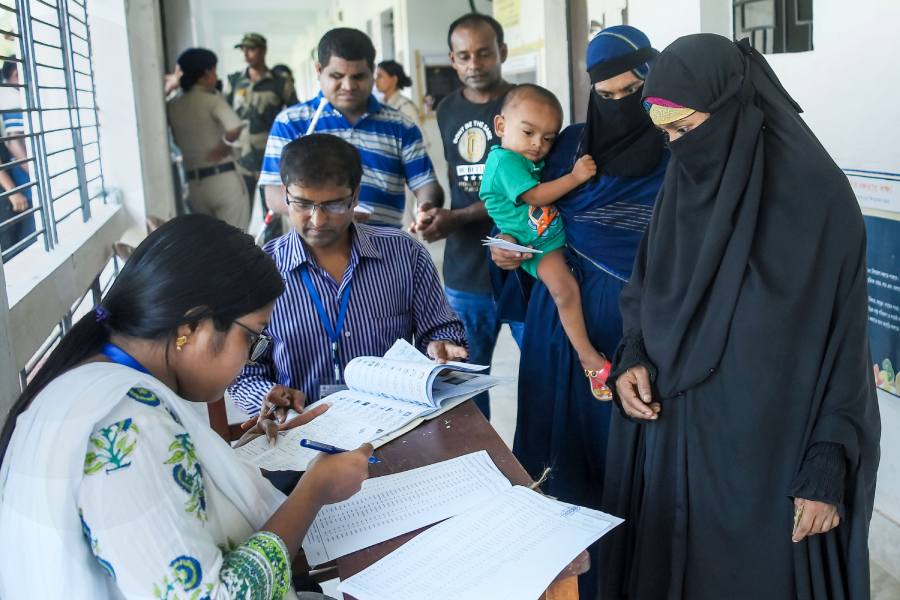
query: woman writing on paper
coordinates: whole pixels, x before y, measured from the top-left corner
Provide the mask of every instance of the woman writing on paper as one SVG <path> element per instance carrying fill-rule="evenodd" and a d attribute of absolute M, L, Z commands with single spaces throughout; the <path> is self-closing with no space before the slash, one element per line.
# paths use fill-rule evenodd
<path fill-rule="evenodd" d="M 799 115 L 799 106 L 790 98 L 763 57 L 748 45 L 708 33 L 680 38 L 659 55 L 642 93 L 652 121 L 668 135 L 671 158 L 652 219 L 621 302 L 625 333 L 615 359 L 614 379 L 621 413 L 614 413 L 611 429 L 634 434 L 611 437 L 604 490 L 604 509 L 625 518 L 625 526 L 609 541 L 603 599 L 865 599 L 869 597 L 868 535 L 879 455 L 880 424 L 868 346 L 865 230 L 860 210 L 846 178 Z"/>
<path fill-rule="evenodd" d="M 135 251 L 96 310 L 84 316 L 63 339 L 11 409 L 0 443 L 3 464 L 0 473 L 0 555 L 0 595 L 4 598 L 105 598 L 122 597 L 273 598 L 295 597 L 290 588 L 292 559 L 319 508 L 353 495 L 366 477 L 371 445 L 345 454 L 320 456 L 288 498 L 273 488 L 255 468 L 236 459 L 232 450 L 197 413 L 196 406 L 219 399 L 245 363 L 258 357 L 270 340 L 264 333 L 275 300 L 283 291 L 282 279 L 269 257 L 255 246 L 251 237 L 212 217 L 195 215 L 173 219 L 150 235 Z M 317 410 L 275 427 L 286 428 L 307 422 L 322 412 Z M 257 425 L 270 431 L 272 422 Z"/>

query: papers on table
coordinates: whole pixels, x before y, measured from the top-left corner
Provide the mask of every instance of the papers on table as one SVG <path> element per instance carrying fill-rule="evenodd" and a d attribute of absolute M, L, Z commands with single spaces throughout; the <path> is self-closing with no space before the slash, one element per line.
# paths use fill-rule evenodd
<path fill-rule="evenodd" d="M 323 507 L 309 530 L 302 544 L 309 565 L 318 565 L 456 515 L 481 504 L 512 486 L 483 450 L 478 452 L 404 472 L 371 479 L 364 482 L 361 491 L 346 501 Z"/>
<path fill-rule="evenodd" d="M 298 442 L 304 438 L 326 443 L 340 448 L 353 449 L 365 442 L 370 442 L 391 431 L 401 428 L 426 410 L 422 407 L 385 398 L 376 398 L 346 389 L 314 404 L 310 408 L 326 403 L 331 405 L 324 414 L 301 426 L 279 433 L 277 443 L 270 447 L 265 436 L 261 436 L 235 450 L 236 454 L 242 459 L 270 471 L 288 470 L 305 471 L 310 461 L 320 452 L 301 447 Z"/>
<path fill-rule="evenodd" d="M 524 253 L 538 254 L 542 254 L 543 251 L 513 243 L 497 237 L 488 236 L 482 241 L 482 245 L 490 247 L 495 247 L 506 250 Z"/>
<path fill-rule="evenodd" d="M 556 576 L 583 550 L 623 520 L 594 510 L 555 501 L 518 485 L 494 496 L 489 500 L 422 533 L 389 555 L 341 583 L 337 590 L 361 600 L 418 600 L 422 598 L 451 598 L 455 600 L 510 599 L 519 600 L 539 597 Z"/>

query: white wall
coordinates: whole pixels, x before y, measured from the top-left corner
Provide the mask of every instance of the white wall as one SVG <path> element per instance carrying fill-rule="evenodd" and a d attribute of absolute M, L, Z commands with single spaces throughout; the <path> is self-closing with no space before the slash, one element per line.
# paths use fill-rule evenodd
<path fill-rule="evenodd" d="M 279 0 L 163 0 L 167 51 L 169 60 L 166 66 L 171 71 L 179 54 L 188 47 L 205 47 L 217 53 L 219 77 L 224 80 L 227 74 L 246 68 L 242 52 L 234 47 L 246 32 L 256 32 L 266 37 L 268 43 L 267 62 L 270 66 L 280 63 L 286 64 L 293 70 L 301 92 L 305 89 L 309 79 L 309 53 L 325 28 L 320 25 L 332 9 L 328 4 L 309 1 Z"/>
<path fill-rule="evenodd" d="M 115 0 L 93 0 L 89 6 L 88 15 L 92 42 L 104 182 L 107 188 L 119 190 L 128 217 L 129 241 L 138 242 L 144 234 L 143 224 L 147 215 L 169 218 L 174 215 L 174 196 L 169 161 L 166 123 L 161 83 L 163 74 L 161 33 L 156 2 L 152 0 L 131 0 L 125 3 Z"/>
<path fill-rule="evenodd" d="M 494 16 L 504 27 L 509 54 L 507 73 L 512 73 L 518 70 L 535 70 L 537 84 L 548 88 L 559 98 L 564 110 L 564 124 L 572 123 L 569 77 L 569 41 L 566 0 L 521 0 L 517 2 L 494 3 Z M 504 10 L 506 6 L 518 7 L 510 11 Z"/>
<path fill-rule="evenodd" d="M 181 52 L 190 47 L 198 46 L 197 20 L 199 1 L 195 0 L 161 0 L 161 9 L 165 34 L 165 48 L 166 60 L 164 66 L 167 72 L 172 72 L 175 67 L 177 57 Z"/>

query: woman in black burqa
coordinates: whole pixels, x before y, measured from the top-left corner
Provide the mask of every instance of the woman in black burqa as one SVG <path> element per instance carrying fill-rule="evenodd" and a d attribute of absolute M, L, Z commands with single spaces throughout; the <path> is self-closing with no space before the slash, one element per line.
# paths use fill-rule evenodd
<path fill-rule="evenodd" d="M 603 508 L 627 520 L 604 544 L 605 559 L 599 571 L 603 600 L 865 599 L 869 597 L 868 535 L 879 455 L 880 422 L 868 348 L 865 237 L 863 219 L 848 181 L 801 118 L 799 107 L 788 95 L 764 59 L 746 43 L 709 34 L 682 37 L 660 54 L 642 92 L 652 119 L 669 135 L 672 155 L 653 218 L 637 255 L 633 276 L 621 297 L 625 335 L 614 360 L 617 410 L 611 425 Z"/>

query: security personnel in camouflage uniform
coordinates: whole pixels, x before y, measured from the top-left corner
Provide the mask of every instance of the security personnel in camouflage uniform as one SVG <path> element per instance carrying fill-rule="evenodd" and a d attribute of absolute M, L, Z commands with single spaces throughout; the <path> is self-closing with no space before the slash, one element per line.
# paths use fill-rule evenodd
<path fill-rule="evenodd" d="M 236 72 L 229 75 L 225 92 L 226 98 L 240 118 L 247 123 L 246 134 L 242 137 L 238 162 L 245 180 L 251 204 L 255 195 L 268 135 L 276 117 L 283 108 L 298 102 L 292 80 L 276 74 L 269 70 L 265 63 L 267 44 L 265 37 L 257 33 L 247 33 L 235 47 L 242 50 L 248 67 L 243 71 Z M 267 210 L 263 201 L 263 211 Z"/>

